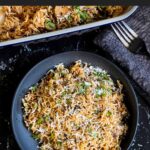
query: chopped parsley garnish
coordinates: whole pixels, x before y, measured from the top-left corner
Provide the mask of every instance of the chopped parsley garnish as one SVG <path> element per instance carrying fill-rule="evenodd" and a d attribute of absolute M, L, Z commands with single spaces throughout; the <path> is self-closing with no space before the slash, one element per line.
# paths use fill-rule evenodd
<path fill-rule="evenodd" d="M 50 115 L 46 115 L 45 117 L 45 121 L 50 122 L 51 120 Z"/>
<path fill-rule="evenodd" d="M 67 92 L 65 91 L 63 91 L 61 95 L 62 97 L 66 96 Z"/>
<path fill-rule="evenodd" d="M 61 72 L 60 76 L 61 74 L 61 77 L 63 77 L 67 74 L 65 72 Z"/>
<path fill-rule="evenodd" d="M 35 92 L 37 87 L 38 86 L 34 85 L 30 87 L 30 90 L 33 92 Z"/>
<path fill-rule="evenodd" d="M 89 129 L 88 127 L 87 132 L 91 134 L 92 133 L 92 129 L 90 127 Z"/>
<path fill-rule="evenodd" d="M 81 19 L 81 21 L 85 21 L 90 18 L 90 17 L 86 11 L 85 10 L 81 10 L 79 6 L 75 6 L 74 8 L 75 8 Z"/>
<path fill-rule="evenodd" d="M 61 99 L 57 99 L 56 102 L 57 104 L 61 104 L 62 102 L 62 100 Z"/>
<path fill-rule="evenodd" d="M 71 105 L 71 99 L 67 99 L 66 101 L 67 105 Z"/>
<path fill-rule="evenodd" d="M 54 132 L 52 131 L 50 134 L 50 138 L 49 136 L 50 140 L 53 140 L 55 136 Z"/>
<path fill-rule="evenodd" d="M 89 82 L 85 82 L 83 83 L 84 87 L 90 87 L 91 85 L 91 83 Z"/>
<path fill-rule="evenodd" d="M 39 138 L 39 135 L 37 134 L 32 134 L 32 137 L 36 140 L 40 139 Z"/>
<path fill-rule="evenodd" d="M 48 30 L 52 30 L 56 29 L 56 25 L 50 20 L 46 20 L 45 23 L 45 28 Z"/>
<path fill-rule="evenodd" d="M 104 88 L 99 88 L 95 89 L 95 97 L 98 98 L 101 96 L 103 97 L 107 95 L 111 95 L 112 94 L 112 90 L 111 89 L 107 89 L 107 90 Z"/>
<path fill-rule="evenodd" d="M 73 7 L 77 10 L 80 10 L 80 6 L 75 6 Z"/>
<path fill-rule="evenodd" d="M 80 87 L 78 91 L 78 94 L 85 94 L 85 89 L 81 87 Z"/>
<path fill-rule="evenodd" d="M 76 130 L 79 130 L 81 128 L 80 125 L 75 124 Z"/>
<path fill-rule="evenodd" d="M 93 74 L 98 77 L 99 77 L 103 80 L 110 80 L 109 74 L 108 76 L 106 72 L 102 72 L 94 71 Z"/>
<path fill-rule="evenodd" d="M 38 106 L 37 103 L 34 103 L 34 108 L 35 110 Z"/>
<path fill-rule="evenodd" d="M 44 118 L 42 117 L 38 119 L 37 122 L 38 125 L 42 124 L 44 122 Z"/>
<path fill-rule="evenodd" d="M 78 83 L 76 84 L 78 88 L 78 94 L 85 94 L 87 89 L 88 88 L 92 85 L 91 84 L 90 82 L 80 82 L 82 83 Z"/>
<path fill-rule="evenodd" d="M 67 18 L 67 21 L 70 22 L 73 20 L 72 16 L 70 14 Z"/>
<path fill-rule="evenodd" d="M 80 17 L 83 21 L 87 20 L 89 17 L 89 16 L 86 11 L 79 11 Z"/>
<path fill-rule="evenodd" d="M 98 134 L 97 132 L 92 132 L 92 136 L 95 138 L 97 138 Z"/>
<path fill-rule="evenodd" d="M 61 142 L 63 141 L 58 140 L 57 143 L 58 148 L 61 148 L 63 143 Z"/>
<path fill-rule="evenodd" d="M 96 98 L 99 98 L 103 93 L 103 89 L 98 88 L 96 89 L 95 90 L 95 94 Z"/>
<path fill-rule="evenodd" d="M 30 130 L 32 128 L 32 124 L 30 124 L 29 126 Z"/>
<path fill-rule="evenodd" d="M 98 115 L 101 111 L 99 109 L 95 109 L 97 110 L 94 110 L 94 114 Z"/>
<path fill-rule="evenodd" d="M 112 114 L 112 112 L 108 111 L 106 115 L 106 116 L 110 117 Z"/>

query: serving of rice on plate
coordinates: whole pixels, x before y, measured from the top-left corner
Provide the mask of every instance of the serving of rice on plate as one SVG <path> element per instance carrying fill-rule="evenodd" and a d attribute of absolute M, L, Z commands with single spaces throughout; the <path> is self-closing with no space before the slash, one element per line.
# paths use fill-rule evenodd
<path fill-rule="evenodd" d="M 39 144 L 39 148 L 42 150 L 116 150 L 120 149 L 120 144 L 124 136 L 126 135 L 128 128 L 127 124 L 124 121 L 129 115 L 128 111 L 124 103 L 124 95 L 122 92 L 123 86 L 118 80 L 115 84 L 107 72 L 98 67 L 95 67 L 89 64 L 83 62 L 79 60 L 74 63 L 68 67 L 65 67 L 64 64 L 59 64 L 53 69 L 49 70 L 45 76 L 36 84 L 30 87 L 28 91 L 22 100 L 23 108 L 23 116 L 25 125 L 32 134 L 33 138 L 37 140 Z"/>

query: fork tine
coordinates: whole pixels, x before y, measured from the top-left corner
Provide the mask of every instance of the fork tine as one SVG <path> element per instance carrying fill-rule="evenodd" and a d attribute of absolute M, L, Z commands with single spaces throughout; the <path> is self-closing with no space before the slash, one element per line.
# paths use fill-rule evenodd
<path fill-rule="evenodd" d="M 122 22 L 118 22 L 118 23 L 121 28 L 125 33 L 131 40 L 134 40 L 134 36 L 133 38 L 132 33 L 131 35 L 129 31 L 128 33 L 128 30 L 124 27 L 125 26 L 120 23 Z"/>
<path fill-rule="evenodd" d="M 139 36 L 127 25 L 124 21 L 121 21 L 122 23 L 131 34 L 136 38 Z"/>
<path fill-rule="evenodd" d="M 113 24 L 111 24 L 111 26 L 114 31 L 118 37 L 125 47 L 129 47 L 129 45 L 119 32 L 117 30 Z"/>
<path fill-rule="evenodd" d="M 126 35 L 120 28 L 120 26 L 116 23 L 114 23 L 114 24 L 119 31 L 128 43 L 131 43 L 131 41 Z"/>

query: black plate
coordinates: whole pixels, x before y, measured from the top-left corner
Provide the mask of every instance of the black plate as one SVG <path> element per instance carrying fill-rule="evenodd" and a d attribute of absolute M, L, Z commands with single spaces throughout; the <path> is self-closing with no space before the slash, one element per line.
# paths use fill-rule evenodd
<path fill-rule="evenodd" d="M 123 141 L 122 140 L 121 147 L 123 149 L 128 149 L 130 146 L 135 135 L 137 126 L 138 118 L 138 105 L 136 96 L 134 91 L 129 81 L 123 72 L 117 67 L 109 61 L 100 56 L 91 53 L 78 51 L 70 51 L 72 52 L 67 52 L 58 54 L 47 58 L 42 61 L 32 68 L 26 75 L 21 82 L 16 92 L 13 100 L 12 111 L 12 125 L 14 134 L 17 141 L 19 145 L 22 150 L 35 150 L 37 147 L 37 142 L 31 137 L 31 133 L 28 131 L 23 122 L 22 102 L 21 101 L 29 87 L 34 84 L 38 82 L 45 74 L 48 70 L 53 68 L 56 65 L 60 63 L 64 63 L 65 65 L 69 65 L 73 62 L 80 59 L 84 62 L 90 63 L 91 65 L 98 66 L 107 71 L 111 76 L 114 81 L 119 80 L 120 80 L 124 87 L 125 98 L 125 102 L 128 108 L 130 115 L 129 119 L 128 120 L 129 129 L 127 134 Z"/>

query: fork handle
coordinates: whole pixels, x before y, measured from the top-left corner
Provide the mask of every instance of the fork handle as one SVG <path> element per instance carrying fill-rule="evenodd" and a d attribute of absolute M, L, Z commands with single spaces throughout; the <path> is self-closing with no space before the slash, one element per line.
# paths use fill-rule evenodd
<path fill-rule="evenodd" d="M 131 45 L 130 46 L 128 49 L 132 52 L 136 54 L 146 55 L 149 56 L 150 54 L 147 50 L 146 46 L 144 42 L 142 43 L 140 42 L 141 40 L 139 37 L 132 41 L 134 43 Z M 135 44 L 137 48 L 138 47 L 136 50 L 134 46 Z M 137 44 L 138 44 L 138 45 L 137 46 Z"/>

